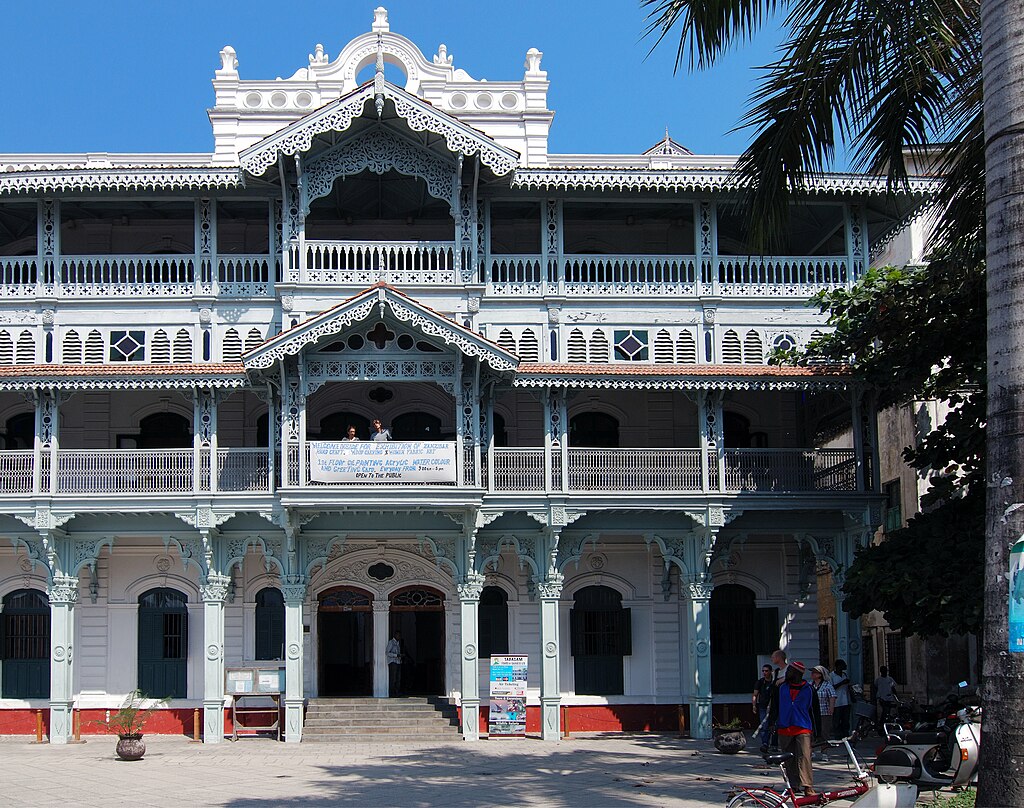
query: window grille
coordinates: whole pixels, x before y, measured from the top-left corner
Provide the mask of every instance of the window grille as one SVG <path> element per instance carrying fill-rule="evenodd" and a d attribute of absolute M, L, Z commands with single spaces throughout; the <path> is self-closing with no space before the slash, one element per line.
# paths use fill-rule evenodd
<path fill-rule="evenodd" d="M 589 362 L 603 364 L 609 362 L 609 346 L 607 337 L 603 331 L 599 329 L 594 331 L 590 339 L 589 354 Z"/>
<path fill-rule="evenodd" d="M 654 344 L 654 363 L 660 363 L 671 364 L 675 361 L 673 341 L 669 333 L 663 329 L 657 333 Z"/>
<path fill-rule="evenodd" d="M 151 361 L 156 364 L 169 364 L 171 360 L 171 352 L 170 341 L 166 332 L 162 329 L 158 329 L 153 335 L 151 347 Z"/>
<path fill-rule="evenodd" d="M 404 590 L 395 594 L 391 598 L 391 608 L 396 609 L 417 609 L 436 610 L 443 609 L 444 602 L 441 594 L 429 589 L 413 588 Z"/>
<path fill-rule="evenodd" d="M 145 332 L 141 330 L 116 330 L 110 332 L 110 339 L 109 362 L 140 362 L 145 361 Z"/>
<path fill-rule="evenodd" d="M 727 330 L 724 334 L 722 340 L 722 362 L 728 364 L 738 364 L 742 363 L 742 351 L 739 337 L 735 331 L 731 330 Z"/>
<path fill-rule="evenodd" d="M 98 330 L 92 330 L 88 335 L 85 346 L 85 360 L 86 364 L 103 364 L 105 349 L 103 337 Z"/>
<path fill-rule="evenodd" d="M 514 353 L 517 353 L 517 347 L 515 339 L 511 331 L 508 328 L 504 328 L 499 334 L 497 341 L 500 347 L 507 351 Z"/>
<path fill-rule="evenodd" d="M 509 654 L 507 594 L 500 587 L 488 586 L 483 589 L 478 606 L 478 654 L 479 658 L 489 658 L 496 654 Z"/>
<path fill-rule="evenodd" d="M 697 364 L 697 353 L 696 342 L 692 334 L 688 331 L 681 331 L 677 339 L 676 352 L 676 361 L 680 363 Z"/>
<path fill-rule="evenodd" d="M 34 364 L 36 359 L 35 352 L 35 344 L 33 336 L 30 331 L 26 330 L 20 333 L 17 345 L 17 364 L 21 365 Z"/>
<path fill-rule="evenodd" d="M 883 484 L 883 493 L 885 497 L 883 531 L 887 533 L 900 529 L 903 525 L 900 480 L 897 478 Z"/>
<path fill-rule="evenodd" d="M 567 361 L 571 364 L 585 364 L 587 361 L 587 346 L 586 341 L 581 330 L 575 327 L 570 333 L 568 338 L 567 353 Z"/>
<path fill-rule="evenodd" d="M 906 656 L 905 641 L 900 632 L 890 632 L 885 635 L 886 660 L 890 676 L 900 685 L 906 685 Z"/>
<path fill-rule="evenodd" d="M 775 338 L 773 345 L 775 349 L 783 351 L 789 351 L 794 349 L 797 343 L 794 337 L 789 334 L 782 334 Z"/>
<path fill-rule="evenodd" d="M 0 331 L 0 364 L 5 365 L 14 365 L 14 348 L 13 341 L 8 332 L 4 331 Z"/>
<path fill-rule="evenodd" d="M 240 361 L 242 353 L 242 342 L 238 333 L 234 328 L 230 328 L 225 333 L 222 344 L 222 360 L 225 362 L 236 362 Z"/>
<path fill-rule="evenodd" d="M 255 328 L 251 328 L 246 336 L 245 345 L 245 352 L 248 352 L 257 348 L 263 343 L 264 339 L 262 332 Z"/>
<path fill-rule="evenodd" d="M 372 602 L 370 596 L 365 592 L 349 589 L 333 589 L 320 597 L 319 611 L 368 611 L 372 609 Z"/>
<path fill-rule="evenodd" d="M 744 342 L 743 357 L 744 364 L 763 364 L 764 359 L 763 352 L 763 345 L 759 335 L 754 329 L 747 332 Z"/>
<path fill-rule="evenodd" d="M 172 354 L 173 362 L 177 364 L 191 364 L 193 361 L 192 341 L 190 333 L 185 329 L 179 329 L 174 339 L 173 343 Z"/>
<path fill-rule="evenodd" d="M 531 328 L 523 331 L 520 339 L 519 350 L 519 357 L 525 362 L 540 362 L 539 342 L 535 332 Z"/>
<path fill-rule="evenodd" d="M 284 660 L 284 629 L 285 613 L 283 596 L 280 590 L 274 587 L 267 587 L 257 593 L 255 613 L 255 660 Z"/>
<path fill-rule="evenodd" d="M 83 364 L 83 345 L 79 334 L 74 330 L 70 330 L 64 334 L 62 342 L 62 362 L 66 364 Z"/>

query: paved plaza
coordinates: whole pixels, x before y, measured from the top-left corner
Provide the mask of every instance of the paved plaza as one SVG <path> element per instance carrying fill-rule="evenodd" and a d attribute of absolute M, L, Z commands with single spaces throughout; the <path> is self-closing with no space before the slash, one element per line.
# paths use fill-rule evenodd
<path fill-rule="evenodd" d="M 145 760 L 129 763 L 115 758 L 113 737 L 91 737 L 81 746 L 31 745 L 23 737 L 0 740 L 4 762 L 0 800 L 3 806 L 93 806 L 97 808 L 160 806 L 424 806 L 624 806 L 724 806 L 726 793 L 732 784 L 781 784 L 777 770 L 767 770 L 757 754 L 722 755 L 707 741 L 680 739 L 673 735 L 645 735 L 577 736 L 556 743 L 530 739 L 485 740 L 473 745 L 457 740 L 442 743 L 318 744 L 288 745 L 254 737 L 209 747 L 176 737 L 148 736 Z M 814 766 L 819 787 L 849 781 L 847 766 L 837 761 Z"/>

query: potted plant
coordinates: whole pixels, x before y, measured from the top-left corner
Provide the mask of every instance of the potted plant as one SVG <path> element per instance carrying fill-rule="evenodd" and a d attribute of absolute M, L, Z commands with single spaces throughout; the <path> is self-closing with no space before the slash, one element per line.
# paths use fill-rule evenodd
<path fill-rule="evenodd" d="M 146 722 L 153 712 L 167 704 L 170 698 L 151 699 L 137 689 L 129 693 L 121 707 L 104 721 L 95 722 L 102 726 L 110 733 L 116 733 L 119 737 L 115 750 L 118 756 L 124 760 L 132 761 L 141 759 L 146 751 L 142 730 Z"/>
<path fill-rule="evenodd" d="M 725 723 L 713 723 L 713 742 L 716 749 L 724 754 L 735 754 L 746 747 L 746 739 L 741 721 L 737 716 Z"/>

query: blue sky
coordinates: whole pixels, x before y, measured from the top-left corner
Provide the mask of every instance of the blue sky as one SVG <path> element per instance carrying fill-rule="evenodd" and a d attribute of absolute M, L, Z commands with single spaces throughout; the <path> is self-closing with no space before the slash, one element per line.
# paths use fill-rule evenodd
<path fill-rule="evenodd" d="M 213 104 L 211 80 L 219 64 L 218 51 L 228 43 L 236 49 L 242 79 L 284 78 L 303 66 L 318 41 L 333 59 L 346 41 L 370 28 L 375 4 L 388 7 L 392 30 L 410 38 L 430 57 L 444 41 L 455 63 L 476 78 L 521 79 L 525 52 L 532 46 L 541 50 L 550 82 L 549 105 L 556 113 L 550 140 L 551 152 L 639 153 L 662 138 L 667 125 L 672 136 L 698 154 L 734 154 L 743 150 L 750 132 L 730 132 L 740 119 L 757 76 L 753 67 L 770 61 L 778 34 L 768 31 L 705 73 L 672 72 L 676 41 L 666 41 L 648 58 L 653 39 L 644 39 L 645 13 L 634 0 L 516 0 L 509 2 L 450 0 L 333 1 L 129 0 L 40 0 L 6 4 L 4 45 L 0 53 L 0 152 L 172 151 L 203 152 L 213 149 L 206 109 Z"/>

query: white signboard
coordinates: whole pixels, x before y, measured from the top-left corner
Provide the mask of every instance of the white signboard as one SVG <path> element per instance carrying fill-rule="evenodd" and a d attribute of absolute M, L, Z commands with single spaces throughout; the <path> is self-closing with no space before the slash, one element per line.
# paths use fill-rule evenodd
<path fill-rule="evenodd" d="M 310 476 L 313 481 L 330 483 L 338 482 L 366 484 L 416 482 L 452 483 L 456 482 L 456 444 L 450 441 L 330 442 L 310 441 Z"/>

